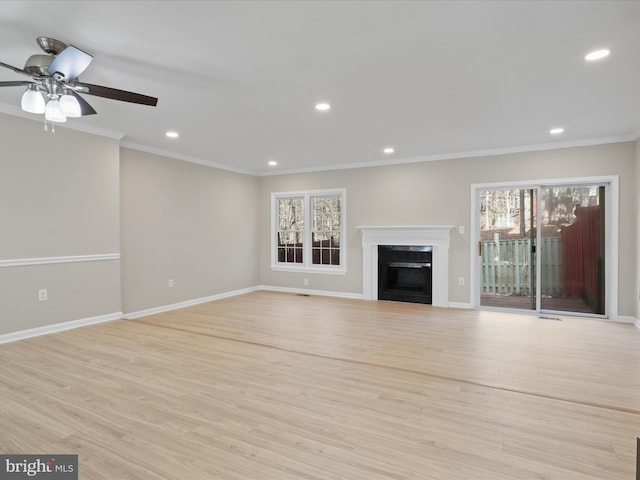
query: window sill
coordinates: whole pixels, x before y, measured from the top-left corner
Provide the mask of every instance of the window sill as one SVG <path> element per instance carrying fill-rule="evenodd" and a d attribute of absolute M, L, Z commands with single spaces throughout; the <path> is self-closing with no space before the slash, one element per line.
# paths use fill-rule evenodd
<path fill-rule="evenodd" d="M 328 275 L 346 275 L 347 271 L 345 267 L 306 267 L 302 266 L 276 265 L 271 264 L 271 271 L 277 271 L 295 273 L 325 274 Z"/>

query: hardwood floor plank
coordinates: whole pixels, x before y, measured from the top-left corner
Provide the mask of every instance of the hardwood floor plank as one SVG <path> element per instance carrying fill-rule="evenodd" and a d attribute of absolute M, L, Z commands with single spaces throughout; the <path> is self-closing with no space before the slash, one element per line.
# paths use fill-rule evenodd
<path fill-rule="evenodd" d="M 503 479 L 618 480 L 632 478 L 635 465 L 635 437 L 640 431 L 640 336 L 634 327 L 600 321 L 573 319 L 556 323 L 522 315 L 441 309 L 420 305 L 308 297 L 269 292 L 254 293 L 131 321 L 117 321 L 0 346 L 0 450 L 7 453 L 79 453 L 82 479 L 261 479 L 499 480 Z"/>

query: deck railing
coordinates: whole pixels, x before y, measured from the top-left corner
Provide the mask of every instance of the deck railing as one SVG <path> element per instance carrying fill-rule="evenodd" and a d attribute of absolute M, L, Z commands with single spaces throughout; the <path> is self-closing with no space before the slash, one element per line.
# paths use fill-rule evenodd
<path fill-rule="evenodd" d="M 482 241 L 481 266 L 481 276 L 482 293 L 522 295 L 530 295 L 530 277 L 531 269 L 536 267 L 532 264 L 531 247 L 531 239 L 518 239 L 514 240 L 500 240 Z M 542 295 L 555 296 L 562 293 L 562 242 L 561 237 L 550 237 L 542 239 L 541 261 Z"/>

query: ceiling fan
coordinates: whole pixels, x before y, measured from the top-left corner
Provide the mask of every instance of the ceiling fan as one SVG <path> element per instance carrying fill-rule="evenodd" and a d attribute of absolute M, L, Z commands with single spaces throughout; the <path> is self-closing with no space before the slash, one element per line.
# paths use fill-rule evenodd
<path fill-rule="evenodd" d="M 45 114 L 46 121 L 55 122 L 65 122 L 67 117 L 79 117 L 98 113 L 78 93 L 86 94 L 143 105 L 156 106 L 158 98 L 98 85 L 80 82 L 78 77 L 91 63 L 93 56 L 73 46 L 48 37 L 39 37 L 35 40 L 45 53 L 30 56 L 22 69 L 0 62 L 1 66 L 31 78 L 27 80 L 13 81 L 0 81 L 0 87 L 21 86 L 28 87 L 22 96 L 21 105 L 23 111 L 38 114 Z"/>

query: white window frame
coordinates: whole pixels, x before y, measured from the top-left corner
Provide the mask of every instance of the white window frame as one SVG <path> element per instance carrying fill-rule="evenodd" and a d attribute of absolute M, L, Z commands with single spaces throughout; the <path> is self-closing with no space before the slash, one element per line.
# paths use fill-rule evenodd
<path fill-rule="evenodd" d="M 305 273 L 315 273 L 339 275 L 343 275 L 347 273 L 346 240 L 346 188 L 332 189 L 301 191 L 277 192 L 271 192 L 271 271 L 279 271 Z M 312 221 L 309 214 L 311 210 L 311 197 L 340 196 L 340 212 L 341 216 L 340 229 L 340 265 L 313 265 L 312 260 Z M 303 253 L 303 263 L 292 263 L 278 262 L 277 252 L 278 246 L 276 241 L 278 225 L 278 199 L 299 197 L 304 198 L 304 212 L 305 210 Z"/>

